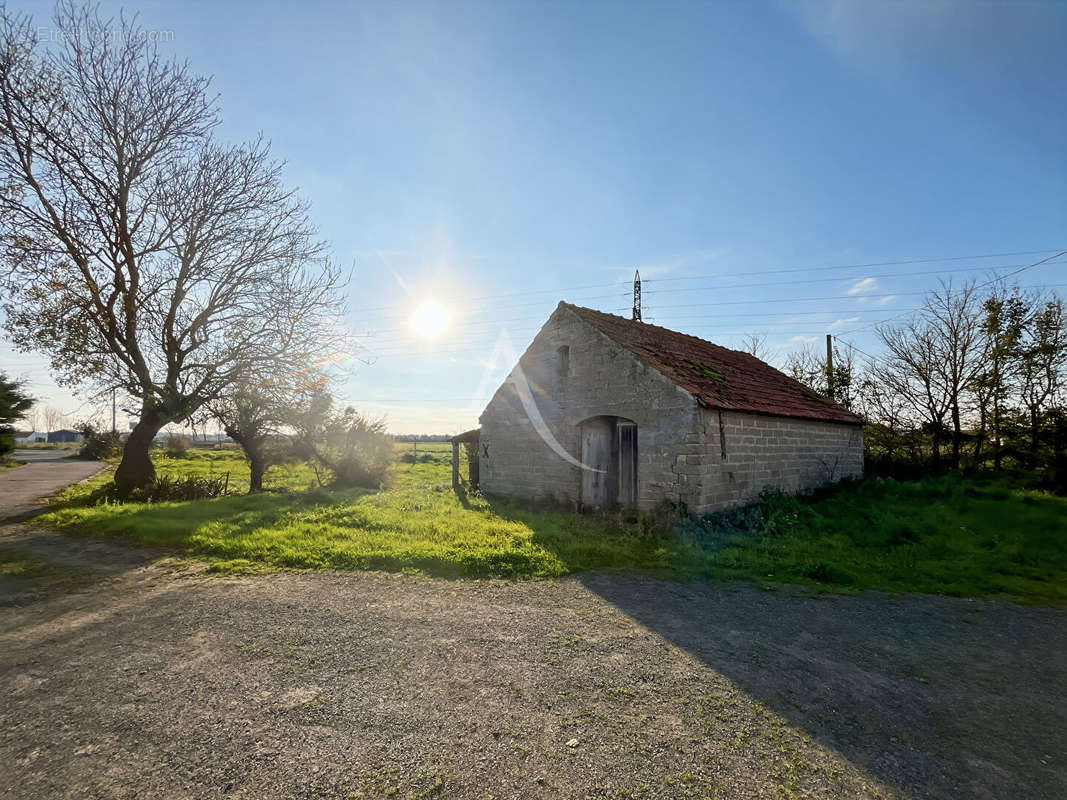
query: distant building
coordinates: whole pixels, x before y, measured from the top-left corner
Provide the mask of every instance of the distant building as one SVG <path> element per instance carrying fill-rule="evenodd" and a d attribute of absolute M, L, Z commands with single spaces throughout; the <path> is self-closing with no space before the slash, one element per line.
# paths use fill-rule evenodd
<path fill-rule="evenodd" d="M 47 433 L 47 441 L 50 443 L 58 443 L 81 442 L 82 436 L 76 431 L 68 429 L 62 429 Z"/>
<path fill-rule="evenodd" d="M 686 334 L 561 302 L 481 415 L 477 434 L 480 484 L 483 491 L 532 498 L 549 497 L 584 508 L 623 507 L 649 509 L 665 501 L 685 503 L 692 512 L 704 513 L 754 501 L 765 486 L 796 492 L 863 473 L 862 419 L 748 353 L 731 350 Z"/>
<path fill-rule="evenodd" d="M 14 434 L 14 440 L 17 444 L 38 443 L 46 442 L 48 438 L 46 433 L 33 431 L 16 431 Z"/>

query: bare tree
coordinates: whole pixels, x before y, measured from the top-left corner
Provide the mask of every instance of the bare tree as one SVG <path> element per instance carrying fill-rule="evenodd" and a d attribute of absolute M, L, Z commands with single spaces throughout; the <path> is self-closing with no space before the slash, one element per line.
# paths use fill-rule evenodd
<path fill-rule="evenodd" d="M 43 410 L 42 415 L 45 427 L 45 433 L 51 433 L 60 429 L 62 425 L 65 416 L 60 409 L 50 406 L 46 406 Z"/>
<path fill-rule="evenodd" d="M 768 338 L 766 334 L 762 334 L 755 332 L 743 335 L 740 349 L 762 360 L 766 360 L 770 352 L 767 344 Z"/>
<path fill-rule="evenodd" d="M 817 393 L 829 397 L 830 391 L 826 359 L 823 354 L 814 350 L 810 346 L 790 354 L 786 357 L 785 372 Z M 854 410 L 857 398 L 856 391 L 859 384 L 857 373 L 857 366 L 851 348 L 841 349 L 834 345 L 833 350 L 833 400 L 846 408 Z"/>
<path fill-rule="evenodd" d="M 128 439 L 114 479 L 121 494 L 147 483 L 155 476 L 148 448 L 163 425 L 184 420 L 224 391 L 238 374 L 260 376 L 316 361 L 336 346 L 339 277 L 309 221 L 306 205 L 281 185 L 281 165 L 272 160 L 265 141 L 225 147 L 211 138 L 220 116 L 207 79 L 191 73 L 186 64 L 162 58 L 133 20 L 100 20 L 94 8 L 80 9 L 65 1 L 57 7 L 55 25 L 62 34 L 61 47 L 43 48 L 30 18 L 0 10 L 0 232 L 5 266 L 6 327 L 18 348 L 46 352 L 61 383 L 122 390 L 139 404 L 139 418 Z"/>
<path fill-rule="evenodd" d="M 981 305 L 975 283 L 970 282 L 955 291 L 949 281 L 928 296 L 924 309 L 920 312 L 925 321 L 925 329 L 931 351 L 929 364 L 935 381 L 939 382 L 947 397 L 952 427 L 952 464 L 959 468 L 962 442 L 962 417 L 965 398 L 981 365 L 982 341 L 982 320 Z"/>
<path fill-rule="evenodd" d="M 1056 396 L 1062 382 L 1064 366 L 1067 362 L 1067 317 L 1062 299 L 1056 297 L 1046 301 L 1030 318 L 1024 328 L 1020 347 L 1021 355 L 1019 367 L 1021 397 L 1028 413 L 1030 424 L 1030 469 L 1036 467 L 1040 438 L 1042 412 L 1050 399 Z"/>
<path fill-rule="evenodd" d="M 899 448 L 908 446 L 911 457 L 918 460 L 922 455 L 914 449 L 915 439 L 914 430 L 907 400 L 892 387 L 884 384 L 879 378 L 880 373 L 877 361 L 871 360 L 867 364 L 857 388 L 854 409 L 866 420 L 868 428 L 865 432 L 865 445 L 869 447 L 873 445 L 880 447 L 889 461 L 893 461 Z"/>
<path fill-rule="evenodd" d="M 806 346 L 801 350 L 789 354 L 786 358 L 785 371 L 796 380 L 819 394 L 827 394 L 825 360 L 810 347 Z"/>
<path fill-rule="evenodd" d="M 936 467 L 940 462 L 945 418 L 951 406 L 951 399 L 942 378 L 938 361 L 940 357 L 936 333 L 925 318 L 917 317 L 901 325 L 880 327 L 877 332 L 888 352 L 886 358 L 874 365 L 873 376 L 879 386 L 903 399 L 921 424 L 929 427 L 932 437 L 933 460 Z"/>

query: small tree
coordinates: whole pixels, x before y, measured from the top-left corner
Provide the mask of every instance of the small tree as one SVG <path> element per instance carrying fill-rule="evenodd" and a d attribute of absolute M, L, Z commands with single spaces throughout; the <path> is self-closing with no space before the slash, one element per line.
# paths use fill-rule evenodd
<path fill-rule="evenodd" d="M 741 343 L 741 350 L 750 354 L 762 360 L 766 360 L 770 354 L 767 335 L 754 332 L 743 335 Z"/>
<path fill-rule="evenodd" d="M 975 449 L 975 461 L 981 463 L 983 446 L 987 436 L 991 436 L 995 469 L 1001 469 L 1003 408 L 1011 392 L 1012 382 L 1017 375 L 1019 344 L 1029 313 L 1029 301 L 1020 294 L 1017 287 L 1010 293 L 998 286 L 985 300 L 982 307 L 983 316 L 981 328 L 983 338 L 980 365 L 973 376 L 970 387 L 975 396 L 979 417 L 979 426 Z"/>
<path fill-rule="evenodd" d="M 264 476 L 270 467 L 284 462 L 293 456 L 293 447 L 288 434 L 301 397 L 323 389 L 326 379 L 322 374 L 310 379 L 298 372 L 285 379 L 277 378 L 256 385 L 246 380 L 237 380 L 229 390 L 210 404 L 210 411 L 228 436 L 240 445 L 250 468 L 250 493 L 262 492 Z"/>
<path fill-rule="evenodd" d="M 1062 299 L 1056 297 L 1047 301 L 1031 315 L 1024 328 L 1020 346 L 1019 372 L 1021 397 L 1028 414 L 1030 426 L 1029 445 L 1029 465 L 1032 470 L 1037 465 L 1042 425 L 1042 416 L 1050 400 L 1056 396 L 1062 383 L 1064 367 L 1067 362 L 1067 317 Z"/>
<path fill-rule="evenodd" d="M 9 380 L 4 373 L 0 373 L 0 459 L 14 450 L 14 430 L 13 425 L 18 419 L 23 419 L 33 406 L 36 401 L 24 392 L 24 383 L 14 380 Z"/>
<path fill-rule="evenodd" d="M 293 417 L 297 452 L 315 465 L 320 486 L 323 482 L 323 473 L 336 485 L 376 488 L 381 485 L 394 455 L 393 439 L 386 431 L 385 419 L 365 417 L 350 406 L 340 411 L 334 410 L 332 398 L 324 392 L 316 392 L 308 397 L 304 405 Z"/>
<path fill-rule="evenodd" d="M 786 359 L 785 372 L 818 394 L 829 397 L 829 387 L 825 356 L 809 347 L 789 354 Z M 851 349 L 841 350 L 834 344 L 833 351 L 833 400 L 848 409 L 853 409 L 856 401 L 857 369 Z"/>

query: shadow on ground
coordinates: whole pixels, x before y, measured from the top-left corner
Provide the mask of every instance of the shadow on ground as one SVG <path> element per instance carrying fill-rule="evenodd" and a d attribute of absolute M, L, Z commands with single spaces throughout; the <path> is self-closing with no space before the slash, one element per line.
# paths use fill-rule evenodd
<path fill-rule="evenodd" d="M 739 686 L 790 723 L 804 729 L 880 780 L 915 797 L 1061 798 L 1067 783 L 1067 707 L 1067 612 L 1061 609 L 923 596 L 888 597 L 875 593 L 854 597 L 763 591 L 596 574 L 580 578 L 588 589 Z"/>

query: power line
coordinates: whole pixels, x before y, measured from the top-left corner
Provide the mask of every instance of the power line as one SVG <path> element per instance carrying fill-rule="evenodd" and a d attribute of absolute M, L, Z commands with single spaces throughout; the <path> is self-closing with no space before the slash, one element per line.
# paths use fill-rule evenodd
<path fill-rule="evenodd" d="M 735 300 L 659 306 L 658 309 L 673 308 L 695 308 L 728 305 L 737 305 L 741 303 L 801 303 L 815 301 L 850 299 L 874 299 L 890 297 L 924 295 L 926 291 L 914 291 L 910 292 L 895 292 L 880 294 L 845 295 L 793 298 L 777 298 L 742 301 Z M 1041 284 L 1019 288 L 1055 288 L 1067 286 L 1067 284 Z M 997 277 L 997 281 L 1012 274 Z M 616 311 L 624 311 L 629 310 L 620 308 Z"/>
<path fill-rule="evenodd" d="M 1011 269 L 1027 265 L 1015 264 L 1005 265 L 971 267 L 947 269 L 924 270 L 900 273 L 885 273 L 873 275 L 861 275 L 788 281 L 760 282 L 748 284 L 734 284 L 712 287 L 693 287 L 681 289 L 647 290 L 646 294 L 713 291 L 719 291 L 729 289 L 754 288 L 772 285 L 776 286 L 797 285 L 814 283 L 833 282 L 854 279 L 879 279 L 909 277 L 924 275 L 940 275 L 952 273 L 973 272 L 979 270 L 988 270 Z M 1053 261 L 1047 263 L 1065 263 Z M 857 293 L 856 297 L 863 296 Z"/>
<path fill-rule="evenodd" d="M 673 281 L 719 279 L 757 275 L 772 275 L 802 272 L 815 272 L 930 263 L 975 260 L 986 258 L 1001 258 L 1031 255 L 1053 252 L 1053 249 L 992 253 L 973 255 L 913 259 L 840 265 L 821 265 L 764 270 L 681 276 L 673 276 L 658 278 L 643 278 L 643 283 L 655 283 Z M 522 297 L 546 294 L 556 294 L 564 297 L 574 292 L 626 286 L 631 282 L 624 281 L 540 290 L 507 292 L 466 298 L 473 302 L 511 297 Z M 397 303 L 362 309 L 366 312 L 397 310 Z M 393 316 L 404 316 L 407 312 L 399 311 Z M 976 265 L 974 269 L 989 268 Z"/>
<path fill-rule="evenodd" d="M 985 288 L 1007 278 L 1017 275 L 1046 263 L 1060 263 L 1052 260 L 1067 254 L 1066 249 L 1045 258 L 1024 266 L 1004 275 L 1000 275 L 983 283 L 975 285 L 972 290 Z M 880 325 L 919 310 L 922 306 L 894 315 L 883 320 L 846 331 L 841 333 L 848 335 Z M 1037 285 L 1019 288 L 1060 288 L 1066 284 L 1051 284 L 1049 285 Z"/>
<path fill-rule="evenodd" d="M 837 336 L 833 336 L 834 341 L 839 341 L 851 349 L 873 360 L 877 360 L 876 357 L 859 348 L 852 343 L 848 341 L 842 340 Z"/>
<path fill-rule="evenodd" d="M 909 265 L 913 264 L 973 260 L 984 258 L 995 258 L 1034 255 L 1052 252 L 1058 248 L 1051 249 L 950 257 L 913 259 L 897 261 L 875 262 L 858 264 L 804 267 L 797 267 L 773 270 L 753 271 L 742 273 L 709 274 L 692 276 L 676 276 L 661 278 L 646 279 L 646 282 L 656 282 L 705 279 L 710 278 L 729 277 L 741 275 L 778 274 L 815 271 L 823 271 Z"/>

